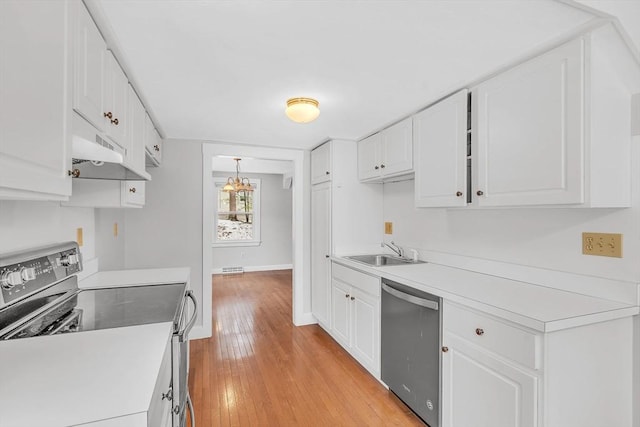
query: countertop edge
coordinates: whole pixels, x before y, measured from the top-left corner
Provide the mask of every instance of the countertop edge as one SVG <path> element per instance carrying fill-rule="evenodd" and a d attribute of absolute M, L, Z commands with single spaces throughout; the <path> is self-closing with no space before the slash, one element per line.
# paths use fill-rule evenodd
<path fill-rule="evenodd" d="M 442 287 L 435 286 L 431 283 L 415 281 L 394 271 L 395 266 L 373 267 L 360 262 L 347 259 L 342 256 L 333 256 L 329 258 L 334 262 L 372 276 L 383 278 L 402 283 L 423 291 L 428 292 L 448 300 L 516 324 L 544 333 L 559 331 L 565 329 L 633 316 L 640 313 L 640 307 L 618 303 L 618 308 L 588 313 L 578 316 L 559 317 L 555 319 L 541 319 L 520 314 L 509 308 L 488 304 L 458 293 L 448 291 Z M 527 283 L 506 278 L 500 278 L 504 280 L 510 280 L 522 286 L 529 286 L 539 288 L 544 288 L 546 292 L 568 293 L 564 290 L 557 290 L 539 285 Z M 484 277 L 489 275 L 438 264 L 430 263 L 442 267 L 450 268 L 462 272 L 471 276 Z M 605 302 L 617 303 L 618 302 L 597 298 Z M 578 298 L 588 296 L 573 293 Z"/>

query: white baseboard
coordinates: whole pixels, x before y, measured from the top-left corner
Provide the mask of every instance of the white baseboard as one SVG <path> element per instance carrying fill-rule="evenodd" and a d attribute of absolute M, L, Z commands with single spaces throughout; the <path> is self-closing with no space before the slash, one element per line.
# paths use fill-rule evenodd
<path fill-rule="evenodd" d="M 197 326 L 193 326 L 195 327 L 189 332 L 189 340 L 201 339 L 206 338 L 210 338 L 211 336 L 211 331 L 206 332 L 204 328 L 201 324 Z"/>
<path fill-rule="evenodd" d="M 292 264 L 280 264 L 276 265 L 252 266 L 243 266 L 244 272 L 272 271 L 275 270 L 285 270 L 294 268 Z M 213 268 L 211 274 L 223 274 L 222 268 Z"/>
<path fill-rule="evenodd" d="M 317 324 L 318 322 L 311 312 L 306 312 L 308 313 L 303 313 L 295 319 L 294 320 L 294 325 L 297 326 L 301 326 L 313 324 Z"/>

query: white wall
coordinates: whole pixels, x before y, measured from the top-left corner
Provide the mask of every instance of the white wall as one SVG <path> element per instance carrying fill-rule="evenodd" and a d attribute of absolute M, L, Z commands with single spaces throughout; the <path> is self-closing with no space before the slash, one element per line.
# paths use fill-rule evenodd
<path fill-rule="evenodd" d="M 202 302 L 203 295 L 202 270 L 202 142 L 168 141 L 164 142 L 163 162 L 161 167 L 148 169 L 153 179 L 146 184 L 146 206 L 142 209 L 128 209 L 125 213 L 126 226 L 124 231 L 125 241 L 125 268 L 190 267 L 191 286 L 198 301 Z M 193 336 L 198 337 L 198 327 L 202 325 L 202 311 L 200 307 Z"/>
<path fill-rule="evenodd" d="M 95 209 L 96 247 L 96 255 L 99 260 L 99 267 L 101 271 L 125 269 L 125 247 L 124 243 L 125 235 L 125 217 L 126 209 Z M 117 235 L 114 235 L 114 224 L 117 224 L 118 231 Z"/>
<path fill-rule="evenodd" d="M 96 254 L 96 238 L 94 212 L 94 208 L 60 207 L 58 202 L 12 201 L 0 200 L 0 253 L 65 241 L 76 241 L 76 228 L 83 228 L 83 239 L 84 243 L 80 250 L 85 261 L 95 258 Z"/>
<path fill-rule="evenodd" d="M 232 267 L 243 266 L 247 271 L 256 270 L 265 270 L 279 268 L 285 268 L 292 266 L 292 191 L 288 189 L 283 189 L 282 180 L 282 175 L 272 174 L 258 174 L 242 173 L 241 176 L 246 176 L 252 181 L 256 179 L 261 179 L 260 199 L 261 231 L 261 242 L 260 246 L 213 248 L 212 253 L 212 266 L 214 272 L 221 272 L 222 267 Z M 229 174 L 214 172 L 212 176 L 228 178 Z"/>

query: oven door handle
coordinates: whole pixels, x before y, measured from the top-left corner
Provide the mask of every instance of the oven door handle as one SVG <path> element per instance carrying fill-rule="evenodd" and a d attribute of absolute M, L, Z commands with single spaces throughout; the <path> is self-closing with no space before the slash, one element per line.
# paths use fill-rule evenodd
<path fill-rule="evenodd" d="M 439 306 L 438 302 L 421 298 L 416 296 L 410 295 L 391 287 L 384 283 L 382 283 L 382 290 L 398 298 L 411 303 L 416 304 L 425 308 L 437 311 L 439 310 Z"/>
<path fill-rule="evenodd" d="M 178 333 L 180 338 L 180 342 L 184 342 L 188 338 L 188 334 L 194 325 L 197 318 L 198 303 L 192 291 L 188 290 L 185 294 L 187 298 L 190 298 L 193 303 L 194 307 L 192 315 L 190 319 L 184 329 Z M 186 300 L 185 303 L 186 305 Z"/>
<path fill-rule="evenodd" d="M 187 405 L 189 410 L 190 420 L 190 427 L 196 427 L 196 423 L 194 411 L 192 402 L 189 393 L 187 393 L 186 400 Z"/>

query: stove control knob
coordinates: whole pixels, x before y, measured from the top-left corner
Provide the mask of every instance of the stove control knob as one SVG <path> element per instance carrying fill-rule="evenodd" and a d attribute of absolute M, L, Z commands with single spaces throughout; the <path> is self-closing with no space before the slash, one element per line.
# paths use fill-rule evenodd
<path fill-rule="evenodd" d="M 30 267 L 32 268 L 22 268 L 20 272 L 22 280 L 25 282 L 31 281 L 35 279 L 36 277 L 35 268 Z"/>
<path fill-rule="evenodd" d="M 67 255 L 63 255 L 59 260 L 59 264 L 63 266 L 68 267 L 68 266 L 78 264 L 78 255 L 76 254 L 71 254 Z"/>
<path fill-rule="evenodd" d="M 8 290 L 14 287 L 23 283 L 20 271 L 5 271 L 0 278 L 1 287 Z"/>

